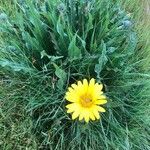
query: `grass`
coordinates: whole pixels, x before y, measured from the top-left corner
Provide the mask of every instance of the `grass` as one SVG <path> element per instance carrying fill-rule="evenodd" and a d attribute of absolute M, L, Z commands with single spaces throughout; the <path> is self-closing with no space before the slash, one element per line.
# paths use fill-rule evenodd
<path fill-rule="evenodd" d="M 25 103 L 23 101 L 19 101 L 20 98 L 18 96 L 18 92 L 22 92 L 19 94 L 23 93 L 22 90 L 21 84 L 19 84 L 20 82 L 11 79 L 7 77 L 5 79 L 4 75 L 3 78 L 0 83 L 0 90 L 1 96 L 0 101 L 1 99 L 0 120 L 0 135 L 1 133 L 0 141 L 0 145 L 1 149 L 24 149 L 24 147 L 28 148 L 29 149 L 36 149 L 36 141 L 34 135 L 31 133 L 33 124 L 30 117 L 27 114 L 24 108 L 26 107 Z"/>
<path fill-rule="evenodd" d="M 143 16 L 143 9 L 136 0 L 133 5 L 129 5 L 130 1 L 126 1 L 122 7 L 118 0 L 115 4 L 110 0 L 106 1 L 86 3 L 80 2 L 78 5 L 78 9 L 74 9 L 74 3 L 68 4 L 65 0 L 62 4 L 56 0 L 55 3 L 51 2 L 47 3 L 38 2 L 34 5 L 29 1 L 21 5 L 3 3 L 4 6 L 15 10 L 11 18 L 8 17 L 8 22 L 1 25 L 2 37 L 0 57 L 1 72 L 0 91 L 1 95 L 0 124 L 0 132 L 1 136 L 0 143 L 1 149 L 57 149 L 61 150 L 68 149 L 96 150 L 101 149 L 121 149 L 125 150 L 133 149 L 137 150 L 150 149 L 149 140 L 150 125 L 149 102 L 150 81 L 149 66 L 149 53 L 148 28 L 149 24 Z M 103 114 L 101 120 L 87 124 L 80 122 L 71 120 L 69 115 L 66 114 L 65 107 L 66 103 L 63 97 L 68 86 L 78 79 L 95 77 L 98 82 L 102 82 L 105 86 L 105 92 L 109 98 L 108 103 L 106 106 L 107 112 Z M 133 17 L 130 18 L 129 13 L 131 11 Z M 8 15 L 12 10 L 5 11 Z M 81 15 L 84 11 L 85 15 Z M 3 6 L 2 10 L 6 9 Z M 114 16 L 117 12 L 117 17 Z M 78 18 L 74 15 L 77 14 Z"/>

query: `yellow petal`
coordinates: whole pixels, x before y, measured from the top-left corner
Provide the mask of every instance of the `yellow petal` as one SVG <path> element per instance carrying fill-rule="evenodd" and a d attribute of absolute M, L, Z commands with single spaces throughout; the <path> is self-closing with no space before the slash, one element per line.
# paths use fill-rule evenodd
<path fill-rule="evenodd" d="M 82 108 L 81 106 L 81 111 L 79 117 L 80 122 L 83 118 L 85 121 L 86 122 L 88 123 L 90 118 L 89 114 L 89 110 L 88 112 L 87 108 Z"/>
<path fill-rule="evenodd" d="M 71 87 L 75 90 L 77 90 L 78 86 L 76 84 L 72 84 Z"/>
<path fill-rule="evenodd" d="M 89 86 L 92 86 L 92 88 L 95 84 L 95 79 L 93 77 L 90 81 Z"/>
<path fill-rule="evenodd" d="M 107 102 L 107 100 L 97 100 L 93 103 L 96 104 L 100 104 L 98 105 L 102 104 L 106 104 Z"/>
<path fill-rule="evenodd" d="M 84 78 L 83 83 L 84 88 L 87 88 L 88 86 L 88 82 L 86 78 L 85 80 Z"/>
<path fill-rule="evenodd" d="M 106 96 L 104 95 L 100 95 L 96 98 L 100 100 L 102 99 L 103 100 L 107 99 L 106 98 Z"/>
<path fill-rule="evenodd" d="M 80 121 L 84 118 L 83 113 L 80 113 L 79 117 L 79 121 Z"/>
<path fill-rule="evenodd" d="M 96 91 L 100 91 L 99 92 L 102 90 L 103 86 L 104 85 L 100 84 L 96 83 L 95 86 Z"/>
<path fill-rule="evenodd" d="M 96 119 L 99 119 L 100 117 L 98 110 L 98 106 L 94 105 L 91 109 L 91 113 L 92 111 Z"/>
<path fill-rule="evenodd" d="M 106 112 L 106 111 L 103 107 L 99 106 L 97 106 L 98 111 L 102 112 Z"/>
<path fill-rule="evenodd" d="M 69 109 L 68 108 L 67 113 L 71 113 L 74 112 L 74 109 Z"/>
<path fill-rule="evenodd" d="M 90 111 L 89 113 L 90 109 L 86 108 L 82 110 L 83 116 L 84 119 L 86 123 L 88 123 L 90 119 Z"/>
<path fill-rule="evenodd" d="M 93 88 L 92 96 L 94 100 L 95 98 L 95 100 L 100 98 L 100 96 L 104 93 L 100 90 L 102 90 L 102 83 L 101 85 L 97 83 L 96 83 Z"/>
<path fill-rule="evenodd" d="M 74 92 L 74 89 L 70 87 L 68 89 L 69 92 Z"/>
<path fill-rule="evenodd" d="M 78 86 L 82 86 L 82 82 L 80 81 L 77 82 Z"/>
<path fill-rule="evenodd" d="M 94 91 L 92 97 L 93 101 L 99 100 L 103 99 L 104 100 L 107 98 L 105 97 L 104 97 L 100 94 L 102 94 L 102 92 L 96 91 Z"/>
<path fill-rule="evenodd" d="M 70 102 L 75 102 L 75 99 L 69 96 L 65 96 L 65 99 Z"/>
<path fill-rule="evenodd" d="M 79 117 L 80 122 L 82 119 L 84 119 L 84 118 L 87 114 L 86 109 L 82 107 L 81 106 L 81 111 Z"/>
<path fill-rule="evenodd" d="M 93 112 L 90 112 L 90 119 L 95 120 L 95 116 L 94 116 Z"/>
<path fill-rule="evenodd" d="M 78 87 L 78 90 L 76 92 L 76 93 L 79 97 L 85 93 L 85 88 L 82 86 Z"/>
<path fill-rule="evenodd" d="M 89 115 L 85 115 L 84 118 L 85 118 L 85 122 L 88 123 L 90 118 L 89 119 Z"/>
<path fill-rule="evenodd" d="M 100 116 L 97 110 L 94 110 L 93 113 L 96 119 L 100 119 Z"/>
<path fill-rule="evenodd" d="M 88 90 L 88 94 L 89 92 L 92 97 L 93 97 L 93 96 L 95 93 L 94 89 L 96 88 L 94 88 L 95 84 L 95 79 L 92 78 L 89 83 Z"/>
<path fill-rule="evenodd" d="M 80 105 L 76 103 L 74 103 L 66 105 L 66 109 L 67 108 L 74 111 L 79 110 L 80 110 L 81 106 Z"/>
<path fill-rule="evenodd" d="M 77 94 L 73 93 L 67 93 L 65 97 L 66 100 L 70 102 L 78 102 L 79 100 L 79 98 Z"/>
<path fill-rule="evenodd" d="M 72 115 L 72 119 L 74 120 L 75 119 L 79 116 L 80 112 L 79 111 L 75 111 Z"/>
<path fill-rule="evenodd" d="M 66 105 L 66 108 L 70 109 L 71 108 L 74 106 L 74 103 Z"/>

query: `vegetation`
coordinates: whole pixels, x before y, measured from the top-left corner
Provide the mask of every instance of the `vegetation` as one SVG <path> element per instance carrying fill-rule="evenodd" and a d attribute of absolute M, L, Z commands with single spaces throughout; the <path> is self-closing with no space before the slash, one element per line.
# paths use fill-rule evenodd
<path fill-rule="evenodd" d="M 137 5 L 130 5 L 130 0 L 124 2 L 117 0 L 81 0 L 75 1 L 57 0 L 49 1 L 51 0 L 35 1 L 26 0 L 24 1 L 15 1 L 6 6 L 7 2 L 0 2 L 4 7 L 1 8 L 0 21 L 1 40 L 0 45 L 0 73 L 1 77 L 0 84 L 0 127 L 0 143 L 1 149 L 48 149 L 52 150 L 79 149 L 83 150 L 114 149 L 122 150 L 130 149 L 137 150 L 150 149 L 149 139 L 150 141 L 150 112 L 148 111 L 150 107 L 149 99 L 150 99 L 149 41 L 146 39 L 149 35 L 147 26 L 150 25 L 142 17 L 141 9 L 138 10 L 140 1 L 131 2 Z M 107 112 L 102 115 L 100 120 L 87 124 L 83 122 L 75 121 L 71 120 L 71 116 L 67 114 L 65 107 L 67 103 L 64 97 L 67 87 L 72 83 L 85 78 L 89 79 L 94 78 L 104 85 L 104 91 L 108 98 L 108 102 L 105 107 Z M 143 30 L 143 23 L 145 27 Z"/>

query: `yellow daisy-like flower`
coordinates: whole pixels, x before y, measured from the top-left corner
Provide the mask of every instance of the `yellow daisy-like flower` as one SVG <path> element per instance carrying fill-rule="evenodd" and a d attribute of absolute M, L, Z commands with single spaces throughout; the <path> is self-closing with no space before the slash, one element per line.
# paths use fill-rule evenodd
<path fill-rule="evenodd" d="M 72 118 L 73 120 L 79 117 L 79 121 L 83 119 L 88 123 L 90 119 L 93 120 L 99 119 L 100 117 L 99 111 L 100 112 L 105 112 L 105 109 L 102 107 L 98 105 L 101 105 L 107 103 L 106 96 L 102 94 L 104 93 L 102 91 L 103 85 L 101 84 L 95 83 L 95 79 L 92 78 L 88 84 L 88 82 L 85 78 L 83 81 L 84 82 L 78 81 L 77 84 L 72 84 L 71 87 L 69 87 L 67 92 L 66 93 L 65 97 L 67 101 L 71 102 L 71 104 L 69 104 L 66 106 L 67 110 L 68 108 L 67 113 L 72 113 Z"/>

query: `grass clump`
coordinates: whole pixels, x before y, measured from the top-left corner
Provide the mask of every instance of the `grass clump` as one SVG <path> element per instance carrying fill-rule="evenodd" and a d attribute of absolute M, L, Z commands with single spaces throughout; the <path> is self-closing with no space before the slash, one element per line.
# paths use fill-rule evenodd
<path fill-rule="evenodd" d="M 8 96 L 6 103 L 10 101 L 15 104 L 17 108 L 21 105 L 25 109 L 20 109 L 21 117 L 18 124 L 23 126 L 15 129 L 15 130 L 22 133 L 20 138 L 34 138 L 36 142 L 29 145 L 33 149 L 63 149 L 91 149 L 95 150 L 102 149 L 150 149 L 148 132 L 150 132 L 149 123 L 149 86 L 149 75 L 147 70 L 140 67 L 146 59 L 139 56 L 141 49 L 139 46 L 139 39 L 135 31 L 134 24 L 129 14 L 121 7 L 121 2 L 112 0 L 74 1 L 57 0 L 51 1 L 28 1 L 14 1 L 13 5 L 15 10 L 14 19 L 8 18 L 1 23 L 0 30 L 2 33 L 3 41 L 1 45 L 0 60 L 2 82 L 9 79 L 5 86 L 6 90 L 2 88 L 2 104 Z M 84 78 L 89 79 L 93 77 L 99 82 L 103 82 L 105 88 L 103 89 L 109 98 L 108 103 L 106 106 L 107 112 L 101 116 L 101 120 L 87 124 L 77 121 L 72 121 L 66 112 L 64 96 L 68 85 Z M 6 116 L 2 114 L 4 117 L 1 121 L 3 127 L 2 134 L 6 133 L 7 126 L 5 122 Z M 2 148 L 6 148 L 8 143 L 4 141 L 7 144 L 3 144 Z M 8 116 L 8 118 L 15 118 L 15 116 Z M 13 120 L 8 124 L 13 124 Z M 24 131 L 24 127 L 29 130 Z M 11 108 L 8 104 L 8 110 Z M 10 92 L 12 95 L 6 94 Z"/>

